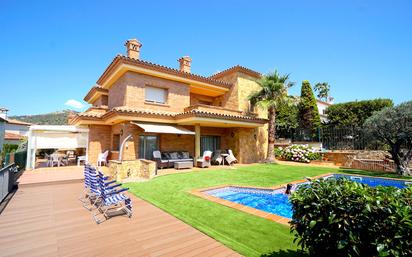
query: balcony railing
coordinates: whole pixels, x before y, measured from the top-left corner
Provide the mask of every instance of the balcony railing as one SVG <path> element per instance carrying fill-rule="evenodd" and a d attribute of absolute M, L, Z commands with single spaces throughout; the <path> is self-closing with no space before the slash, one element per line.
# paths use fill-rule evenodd
<path fill-rule="evenodd" d="M 247 116 L 256 116 L 256 114 L 252 113 L 246 113 L 239 110 L 235 110 L 221 107 L 220 106 L 216 106 L 200 104 L 196 104 L 185 108 L 184 111 L 186 112 L 194 110 L 204 111 L 206 112 L 219 113 L 229 115 L 233 115 L 240 116 L 238 115 Z"/>

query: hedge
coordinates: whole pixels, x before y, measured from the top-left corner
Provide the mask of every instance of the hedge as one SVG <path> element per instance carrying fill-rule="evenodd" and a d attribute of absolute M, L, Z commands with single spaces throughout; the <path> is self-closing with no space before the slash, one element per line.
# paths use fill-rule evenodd
<path fill-rule="evenodd" d="M 335 180 L 335 179 L 315 181 L 309 185 L 302 185 L 291 197 L 293 215 L 291 223 L 292 230 L 295 234 L 295 241 L 312 256 L 412 256 L 412 186 L 401 190 L 393 187 L 371 187 L 342 178 Z"/>

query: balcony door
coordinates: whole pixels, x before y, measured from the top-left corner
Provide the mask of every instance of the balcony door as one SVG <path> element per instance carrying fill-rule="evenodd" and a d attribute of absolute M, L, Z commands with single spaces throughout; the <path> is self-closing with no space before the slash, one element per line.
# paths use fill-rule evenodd
<path fill-rule="evenodd" d="M 213 152 L 217 150 L 221 149 L 221 140 L 220 136 L 201 136 L 201 142 L 200 147 L 201 151 L 201 155 L 203 155 L 204 151 L 206 151 L 208 150 Z"/>
<path fill-rule="evenodd" d="M 154 135 L 140 135 L 139 138 L 139 158 L 142 159 L 153 160 L 153 151 L 159 150 L 159 137 Z"/>

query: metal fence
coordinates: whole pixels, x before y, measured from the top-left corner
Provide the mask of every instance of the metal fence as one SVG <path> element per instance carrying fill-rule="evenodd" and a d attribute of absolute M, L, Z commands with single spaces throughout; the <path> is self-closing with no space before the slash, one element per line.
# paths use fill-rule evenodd
<path fill-rule="evenodd" d="M 277 129 L 277 137 L 291 139 L 292 142 L 317 142 L 322 143 L 322 147 L 328 150 L 386 150 L 387 146 L 377 141 L 366 136 L 362 128 L 356 127 L 326 127 L 324 128 L 320 128 L 313 130 L 299 128 L 293 129 Z"/>
<path fill-rule="evenodd" d="M 14 183 L 16 182 L 18 170 L 15 164 L 12 164 L 0 169 L 0 203 L 13 189 Z"/>

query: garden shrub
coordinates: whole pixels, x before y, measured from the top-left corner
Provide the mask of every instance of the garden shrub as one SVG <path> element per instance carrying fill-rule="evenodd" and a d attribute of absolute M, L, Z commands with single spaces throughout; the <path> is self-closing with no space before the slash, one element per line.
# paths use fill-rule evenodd
<path fill-rule="evenodd" d="M 302 162 L 308 163 L 312 160 L 317 160 L 321 158 L 321 154 L 314 148 L 310 147 L 307 145 L 291 145 L 289 146 L 284 148 L 280 147 L 275 149 L 275 156 L 289 161 Z"/>
<path fill-rule="evenodd" d="M 291 229 L 295 234 L 295 241 L 312 256 L 412 256 L 412 187 L 401 189 L 390 187 L 371 187 L 342 178 L 335 180 L 335 179 L 315 181 L 309 185 L 302 185 L 291 197 L 293 215 L 291 223 Z"/>
<path fill-rule="evenodd" d="M 328 117 L 328 126 L 352 126 L 361 127 L 367 118 L 372 117 L 373 113 L 381 110 L 386 107 L 393 107 L 393 101 L 389 99 L 375 99 L 373 100 L 353 101 L 344 103 L 334 104 L 330 106 L 326 109 L 326 113 Z"/>

